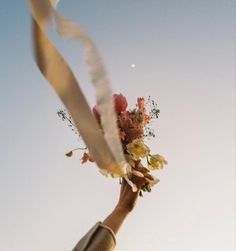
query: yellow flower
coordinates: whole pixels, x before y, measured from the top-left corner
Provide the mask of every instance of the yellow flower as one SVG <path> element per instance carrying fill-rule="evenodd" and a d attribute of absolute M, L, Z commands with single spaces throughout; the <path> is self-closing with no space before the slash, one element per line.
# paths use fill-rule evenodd
<path fill-rule="evenodd" d="M 154 155 L 150 155 L 149 164 L 149 168 L 150 170 L 161 169 L 163 168 L 164 164 L 167 164 L 167 162 L 164 158 L 164 157 L 158 154 Z"/>
<path fill-rule="evenodd" d="M 139 160 L 141 158 L 147 157 L 149 155 L 150 151 L 150 149 L 144 143 L 142 139 L 136 139 L 131 142 L 132 143 L 127 144 L 126 148 L 128 153 L 130 154 L 133 160 Z"/>

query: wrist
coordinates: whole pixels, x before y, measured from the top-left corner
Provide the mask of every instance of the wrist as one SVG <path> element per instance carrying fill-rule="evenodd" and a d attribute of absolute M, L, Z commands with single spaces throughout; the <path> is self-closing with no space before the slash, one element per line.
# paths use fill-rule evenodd
<path fill-rule="evenodd" d="M 117 205 L 110 215 L 103 221 L 103 224 L 107 226 L 116 234 L 127 216 L 129 214 L 129 210 L 126 208 L 119 205 Z"/>
<path fill-rule="evenodd" d="M 115 213 L 120 215 L 127 216 L 130 212 L 130 210 L 126 207 L 118 204 L 115 208 L 114 211 Z"/>

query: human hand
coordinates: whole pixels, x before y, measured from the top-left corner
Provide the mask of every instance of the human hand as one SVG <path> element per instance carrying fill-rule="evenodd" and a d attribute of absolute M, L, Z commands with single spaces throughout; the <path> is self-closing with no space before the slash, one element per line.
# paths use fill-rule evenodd
<path fill-rule="evenodd" d="M 138 189 L 137 192 L 133 192 L 131 186 L 127 183 L 125 179 L 122 180 L 120 195 L 118 203 L 116 207 L 117 209 L 122 210 L 129 212 L 131 212 L 135 206 L 141 190 L 141 188 L 145 185 L 151 184 L 154 180 L 153 176 L 149 174 L 149 170 L 138 163 L 135 168 L 133 174 L 131 178 L 132 182 L 135 183 Z"/>
<path fill-rule="evenodd" d="M 140 193 L 142 186 L 152 184 L 154 181 L 154 177 L 149 174 L 149 170 L 143 167 L 140 162 L 136 162 L 136 166 L 134 170 L 133 175 L 131 178 L 132 182 L 134 182 L 138 188 L 137 192 L 133 192 L 131 187 L 124 178 L 121 185 L 120 195 L 119 200 L 117 205 L 113 211 L 103 222 L 103 224 L 109 227 L 116 234 L 123 222 L 127 216 L 133 209 L 134 208 Z"/>

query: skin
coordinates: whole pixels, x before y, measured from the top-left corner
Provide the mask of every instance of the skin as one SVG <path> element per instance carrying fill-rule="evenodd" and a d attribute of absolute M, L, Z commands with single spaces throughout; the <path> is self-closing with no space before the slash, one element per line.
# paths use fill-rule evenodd
<path fill-rule="evenodd" d="M 112 212 L 102 223 L 112 229 L 116 235 L 118 231 L 126 218 L 134 208 L 136 204 L 139 197 L 139 194 L 143 185 L 148 184 L 153 180 L 153 177 L 149 174 L 149 170 L 143 167 L 139 166 L 140 167 L 136 167 L 136 171 L 138 171 L 142 173 L 144 177 L 138 177 L 133 175 L 132 177 L 132 181 L 137 185 L 138 190 L 137 192 L 133 192 L 130 186 L 123 178 L 120 191 L 120 196 L 117 204 Z"/>

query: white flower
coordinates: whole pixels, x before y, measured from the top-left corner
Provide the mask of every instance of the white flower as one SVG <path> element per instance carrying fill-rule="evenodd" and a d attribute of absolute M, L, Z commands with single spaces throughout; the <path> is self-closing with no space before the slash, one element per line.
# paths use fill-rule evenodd
<path fill-rule="evenodd" d="M 164 158 L 164 157 L 158 154 L 154 154 L 156 155 L 150 155 L 149 164 L 149 166 L 148 166 L 150 170 L 161 169 L 163 168 L 164 164 L 167 164 L 167 162 Z"/>
<path fill-rule="evenodd" d="M 126 148 L 128 153 L 130 154 L 133 160 L 139 160 L 141 158 L 147 157 L 149 155 L 150 151 L 150 149 L 144 143 L 142 139 L 136 139 L 131 142 L 132 143 L 127 144 Z"/>

